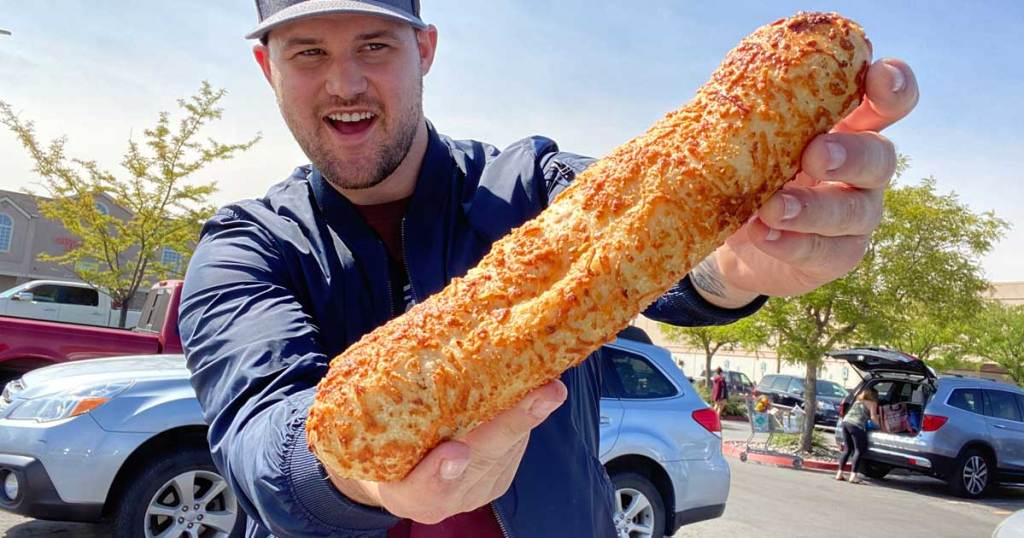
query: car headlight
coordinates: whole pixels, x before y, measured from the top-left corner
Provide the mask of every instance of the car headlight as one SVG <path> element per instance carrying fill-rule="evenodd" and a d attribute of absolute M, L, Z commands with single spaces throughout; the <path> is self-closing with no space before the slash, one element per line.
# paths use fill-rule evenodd
<path fill-rule="evenodd" d="M 34 420 L 40 422 L 53 421 L 77 416 L 93 410 L 106 403 L 131 386 L 133 382 L 127 381 L 92 386 L 71 392 L 61 392 L 42 396 L 27 400 L 16 406 L 7 418 L 14 420 Z"/>

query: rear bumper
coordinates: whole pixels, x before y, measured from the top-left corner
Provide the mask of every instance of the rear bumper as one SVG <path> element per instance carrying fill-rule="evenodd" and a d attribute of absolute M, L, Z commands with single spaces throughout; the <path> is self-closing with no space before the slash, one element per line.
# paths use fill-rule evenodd
<path fill-rule="evenodd" d="M 62 500 L 58 494 L 49 475 L 41 462 L 32 457 L 0 454 L 0 480 L 5 480 L 12 474 L 18 482 L 19 488 L 15 498 L 9 498 L 5 492 L 0 491 L 0 509 L 39 519 L 91 522 L 99 520 L 102 515 L 103 503 L 69 503 Z"/>
<path fill-rule="evenodd" d="M 672 480 L 675 493 L 674 513 L 671 521 L 666 525 L 673 533 L 684 525 L 721 516 L 724 511 L 730 488 L 731 474 L 728 464 L 719 450 L 717 453 L 703 460 L 689 460 L 665 463 L 664 467 Z"/>
<path fill-rule="evenodd" d="M 906 450 L 899 450 L 888 447 L 869 447 L 867 458 L 872 461 L 883 463 L 897 467 L 945 478 L 951 474 L 955 464 L 955 460 L 946 456 L 932 453 Z"/>
<path fill-rule="evenodd" d="M 674 526 L 671 530 L 673 534 L 681 527 L 685 525 L 720 517 L 723 515 L 726 505 L 724 504 L 720 504 L 688 509 L 681 511 L 675 513 Z"/>

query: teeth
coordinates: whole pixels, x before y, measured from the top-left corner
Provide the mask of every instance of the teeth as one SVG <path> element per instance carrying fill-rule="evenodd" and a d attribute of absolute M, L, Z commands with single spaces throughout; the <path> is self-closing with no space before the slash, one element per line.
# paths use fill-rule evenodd
<path fill-rule="evenodd" d="M 366 120 L 374 117 L 375 114 L 368 112 L 362 112 L 358 113 L 340 113 L 330 114 L 327 118 L 337 122 L 356 122 Z"/>

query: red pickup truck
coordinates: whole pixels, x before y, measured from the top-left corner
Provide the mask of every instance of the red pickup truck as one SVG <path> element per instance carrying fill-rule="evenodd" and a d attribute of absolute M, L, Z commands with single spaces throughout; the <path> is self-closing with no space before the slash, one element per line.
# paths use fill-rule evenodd
<path fill-rule="evenodd" d="M 182 280 L 170 280 L 156 283 L 148 294 L 138 322 L 135 328 L 128 330 L 0 316 L 0 386 L 32 369 L 61 362 L 101 357 L 141 354 L 180 353 L 182 349 L 177 327 Z"/>

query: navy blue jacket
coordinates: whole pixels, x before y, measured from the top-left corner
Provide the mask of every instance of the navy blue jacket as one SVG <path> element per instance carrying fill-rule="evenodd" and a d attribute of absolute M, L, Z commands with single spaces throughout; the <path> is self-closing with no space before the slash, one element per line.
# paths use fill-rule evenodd
<path fill-rule="evenodd" d="M 345 198 L 332 189 L 315 168 L 304 166 L 262 198 L 240 202 L 221 209 L 205 226 L 186 277 L 180 312 L 180 331 L 196 391 L 206 417 L 214 462 L 236 493 L 250 518 L 248 536 L 382 536 L 399 520 L 384 510 L 358 505 L 340 494 L 327 479 L 323 467 L 308 449 L 304 426 L 317 383 L 327 372 L 329 359 L 393 316 L 386 248 Z M 498 238 L 538 213 L 593 160 L 560 152 L 553 141 L 537 137 L 520 141 L 503 151 L 479 142 L 450 140 L 431 129 L 427 151 L 403 226 L 405 258 L 416 300 L 420 302 L 475 265 Z M 590 359 L 561 376 L 569 391 L 568 401 L 532 433 L 524 458 L 509 491 L 492 504 L 508 535 L 519 537 L 562 536 L 614 537 L 611 483 L 597 457 L 600 380 L 595 360 Z M 761 301 L 741 310 L 723 310 L 708 304 L 686 279 L 648 309 L 647 316 L 681 326 L 729 323 L 758 309 Z"/>

